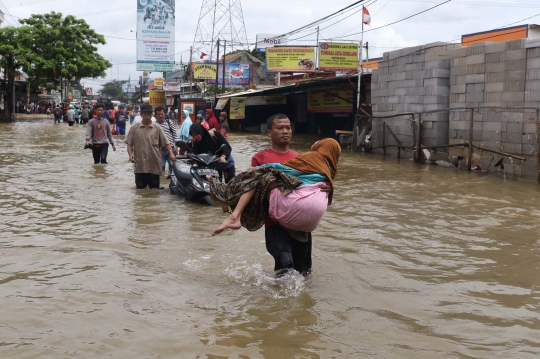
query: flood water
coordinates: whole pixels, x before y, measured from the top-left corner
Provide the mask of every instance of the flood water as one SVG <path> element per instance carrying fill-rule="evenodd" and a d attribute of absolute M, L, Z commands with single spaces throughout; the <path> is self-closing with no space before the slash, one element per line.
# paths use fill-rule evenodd
<path fill-rule="evenodd" d="M 540 187 L 533 181 L 482 175 L 371 155 L 344 153 L 340 160 L 334 201 L 314 235 L 313 272 L 307 279 L 293 273 L 277 280 L 273 274 L 273 260 L 264 247 L 264 230 L 252 233 L 244 229 L 212 238 L 210 233 L 224 217 L 220 209 L 184 202 L 165 191 L 135 190 L 134 177 L 123 142 L 116 153 L 109 151 L 108 166 L 94 165 L 90 150 L 83 150 L 85 129 L 77 124 L 71 132 L 66 124 L 53 125 L 51 119 L 0 125 L 0 358 L 372 358 L 539 358 L 540 349 Z M 246 169 L 254 152 L 267 147 L 269 142 L 262 135 L 232 135 L 230 140 L 238 169 Z M 305 152 L 315 138 L 295 136 L 291 148 Z"/>

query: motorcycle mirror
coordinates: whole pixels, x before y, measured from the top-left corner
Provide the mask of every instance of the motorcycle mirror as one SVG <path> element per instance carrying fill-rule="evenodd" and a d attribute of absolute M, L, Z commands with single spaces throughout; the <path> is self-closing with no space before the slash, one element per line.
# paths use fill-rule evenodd
<path fill-rule="evenodd" d="M 225 153 L 226 149 L 227 149 L 227 145 L 226 144 L 222 144 L 219 148 L 217 152 L 216 150 L 216 155 L 219 155 Z"/>

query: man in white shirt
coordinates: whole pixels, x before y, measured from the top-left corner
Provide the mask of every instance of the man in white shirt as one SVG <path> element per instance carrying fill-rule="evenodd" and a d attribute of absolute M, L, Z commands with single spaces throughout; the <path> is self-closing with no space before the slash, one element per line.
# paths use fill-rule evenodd
<path fill-rule="evenodd" d="M 142 121 L 142 116 L 140 115 L 136 115 L 138 116 L 135 116 L 133 123 L 133 125 Z M 156 120 L 156 119 L 153 115 L 151 119 L 155 124 Z"/>

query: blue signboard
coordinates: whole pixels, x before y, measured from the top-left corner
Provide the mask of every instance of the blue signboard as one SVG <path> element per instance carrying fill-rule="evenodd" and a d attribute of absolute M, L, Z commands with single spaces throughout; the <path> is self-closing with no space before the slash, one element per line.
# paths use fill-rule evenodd
<path fill-rule="evenodd" d="M 249 64 L 229 63 L 225 63 L 225 86 L 249 86 L 251 82 L 251 65 Z M 218 68 L 219 68 L 218 75 L 218 85 L 223 85 L 223 64 L 221 63 Z M 215 80 L 207 80 L 207 84 L 215 84 Z"/>

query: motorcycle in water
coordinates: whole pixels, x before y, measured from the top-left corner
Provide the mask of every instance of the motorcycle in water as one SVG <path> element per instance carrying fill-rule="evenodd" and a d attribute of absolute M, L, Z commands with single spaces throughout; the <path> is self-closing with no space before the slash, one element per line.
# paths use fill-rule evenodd
<path fill-rule="evenodd" d="M 170 177 L 171 177 L 169 187 L 170 193 L 183 197 L 187 200 L 195 202 L 200 202 L 205 203 L 211 206 L 212 204 L 210 196 L 210 186 L 206 176 L 209 175 L 219 181 L 219 174 L 215 167 L 219 162 L 219 159 L 222 154 L 226 154 L 226 146 L 222 145 L 216 154 L 199 154 L 187 153 L 185 157 L 176 156 L 179 161 L 174 162 Z M 178 148 L 188 148 L 186 141 L 179 141 L 175 143 Z"/>

